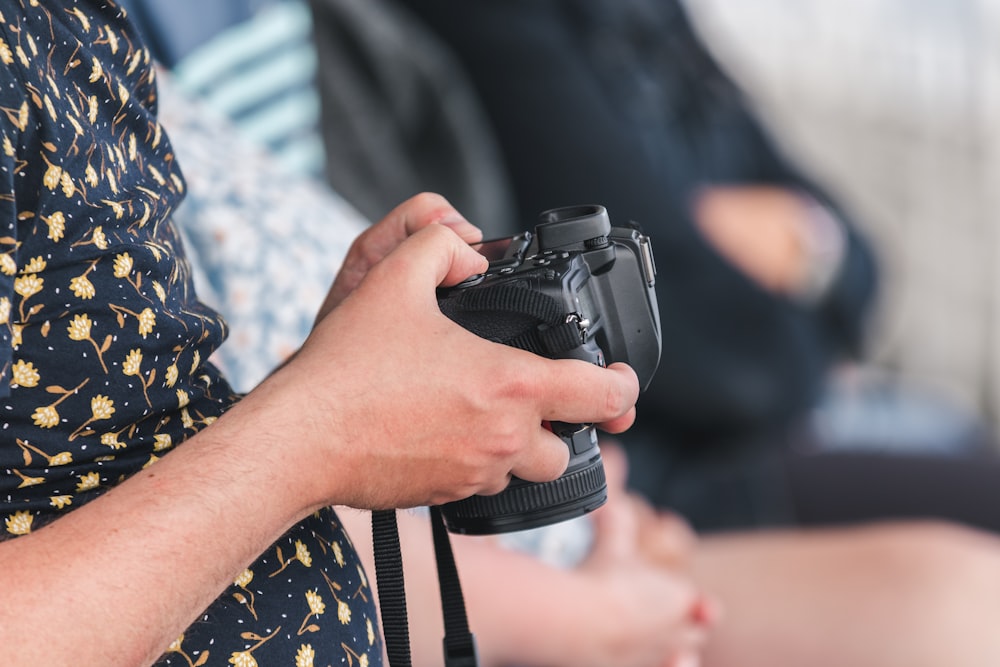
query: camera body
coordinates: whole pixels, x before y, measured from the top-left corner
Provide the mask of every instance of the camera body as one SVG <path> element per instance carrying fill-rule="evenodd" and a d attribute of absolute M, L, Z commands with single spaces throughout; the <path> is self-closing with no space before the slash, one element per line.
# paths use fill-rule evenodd
<path fill-rule="evenodd" d="M 659 361 L 661 347 L 659 319 L 655 293 L 655 271 L 649 239 L 636 227 L 613 227 L 604 206 L 586 205 L 553 209 L 542 213 L 534 231 L 479 244 L 478 248 L 490 261 L 488 270 L 455 286 L 438 290 L 438 304 L 445 315 L 478 336 L 552 358 L 575 358 L 603 366 L 616 362 L 627 362 L 637 373 L 642 390 L 648 385 Z M 557 423 L 550 425 L 571 451 L 566 473 L 550 483 L 532 483 L 516 478 L 498 495 L 472 497 L 443 505 L 441 511 L 449 531 L 464 534 L 495 534 L 544 526 L 584 514 L 604 504 L 608 493 L 594 425 Z"/>

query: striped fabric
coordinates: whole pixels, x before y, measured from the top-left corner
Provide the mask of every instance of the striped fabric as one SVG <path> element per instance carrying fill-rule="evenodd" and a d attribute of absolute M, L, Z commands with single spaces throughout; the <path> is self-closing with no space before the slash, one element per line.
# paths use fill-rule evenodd
<path fill-rule="evenodd" d="M 318 132 L 319 102 L 315 87 L 316 56 L 312 41 L 312 20 L 308 5 L 298 0 L 285 0 L 264 8 L 249 20 L 225 30 L 181 59 L 173 71 L 177 85 L 232 121 L 245 137 L 266 147 L 275 157 L 280 166 L 295 173 L 319 176 L 323 172 L 324 158 L 323 145 Z"/>

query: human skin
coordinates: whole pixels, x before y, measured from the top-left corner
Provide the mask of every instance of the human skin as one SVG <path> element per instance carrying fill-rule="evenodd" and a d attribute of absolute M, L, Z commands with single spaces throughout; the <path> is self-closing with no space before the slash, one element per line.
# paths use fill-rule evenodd
<path fill-rule="evenodd" d="M 551 360 L 483 340 L 447 320 L 435 306 L 437 284 L 453 284 L 484 268 L 484 260 L 458 235 L 471 229 L 441 197 L 420 195 L 398 207 L 350 252 L 349 265 L 368 269 L 342 282 L 299 353 L 217 421 L 149 467 L 98 498 L 33 533 L 0 544 L 0 639 L 5 665 L 70 664 L 125 666 L 150 665 L 260 552 L 293 525 L 320 507 L 334 504 L 378 508 L 434 504 L 504 488 L 512 474 L 535 482 L 557 478 L 569 458 L 563 442 L 542 427 L 543 421 L 596 422 L 615 432 L 630 426 L 638 387 L 634 372 L 620 364 L 606 369 L 573 360 Z"/>
<path fill-rule="evenodd" d="M 777 294 L 794 295 L 799 291 L 806 279 L 809 258 L 806 249 L 806 238 L 809 233 L 809 200 L 800 193 L 784 187 L 763 185 L 705 186 L 694 200 L 693 211 L 697 226 L 716 250 L 731 263 L 761 287 Z"/>

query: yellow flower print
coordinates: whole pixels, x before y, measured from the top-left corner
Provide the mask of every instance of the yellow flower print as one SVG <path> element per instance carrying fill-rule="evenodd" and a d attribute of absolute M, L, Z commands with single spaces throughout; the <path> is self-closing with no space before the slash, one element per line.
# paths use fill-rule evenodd
<path fill-rule="evenodd" d="M 131 273 L 133 266 L 133 260 L 128 253 L 122 253 L 117 255 L 113 264 L 113 272 L 115 277 L 120 279 L 125 278 Z"/>
<path fill-rule="evenodd" d="M 110 207 L 114 213 L 116 219 L 122 219 L 124 215 L 125 210 L 121 203 L 117 201 L 105 199 L 102 199 L 101 202 Z M 113 193 L 117 193 L 118 191 L 117 184 L 114 178 L 114 175 L 109 168 L 106 172 L 106 176 Z"/>
<path fill-rule="evenodd" d="M 111 334 L 107 335 L 102 345 L 98 345 L 91 335 L 92 321 L 87 314 L 77 314 L 67 328 L 67 331 L 70 339 L 76 341 L 86 341 L 91 343 L 95 350 L 99 360 L 105 373 L 108 373 L 108 368 L 103 358 L 103 354 L 111 345 L 113 338 Z"/>
<path fill-rule="evenodd" d="M 99 226 L 94 228 L 92 238 L 94 245 L 103 250 L 107 248 L 108 245 L 106 235 L 105 235 L 101 226 Z"/>
<path fill-rule="evenodd" d="M 48 227 L 48 238 L 52 241 L 57 242 L 63 238 L 65 230 L 65 218 L 62 212 L 56 211 L 50 216 L 43 218 Z"/>
<path fill-rule="evenodd" d="M 44 279 L 32 274 L 23 276 L 15 279 L 14 286 L 15 292 L 26 299 L 36 294 L 42 290 L 44 283 Z"/>
<path fill-rule="evenodd" d="M 86 300 L 88 300 L 94 297 L 96 293 L 93 283 L 87 278 L 86 274 L 73 278 L 70 282 L 70 288 L 76 297 Z"/>
<path fill-rule="evenodd" d="M 185 407 L 181 409 L 181 420 L 184 427 L 188 429 L 192 428 L 196 424 L 190 414 L 189 410 Z M 183 394 L 185 398 L 187 398 L 187 394 Z"/>
<path fill-rule="evenodd" d="M 198 667 L 207 664 L 210 652 L 205 650 L 197 660 L 197 661 L 191 656 L 186 653 L 183 648 L 183 643 L 186 635 L 182 634 L 171 643 L 167 649 L 167 653 L 177 653 L 181 655 L 190 667 Z"/>
<path fill-rule="evenodd" d="M 193 375 L 197 371 L 200 366 L 200 352 L 197 350 L 195 350 L 193 356 L 190 374 Z"/>
<path fill-rule="evenodd" d="M 14 285 L 14 289 L 16 293 L 23 297 L 19 306 L 20 324 L 26 323 L 30 318 L 44 307 L 40 304 L 33 306 L 26 311 L 27 301 L 34 295 L 40 292 L 44 286 L 44 279 L 39 277 L 35 274 L 27 274 L 15 278 Z"/>
<path fill-rule="evenodd" d="M 347 625 L 351 622 L 351 610 L 349 606 L 346 602 L 338 600 L 338 618 L 342 624 Z"/>
<path fill-rule="evenodd" d="M 28 102 L 25 100 L 17 111 L 11 108 L 0 107 L 0 108 L 7 116 L 9 121 L 13 123 L 22 133 L 27 127 L 29 116 L 29 111 Z"/>
<path fill-rule="evenodd" d="M 258 663 L 249 651 L 242 652 L 233 652 L 228 662 L 236 667 L 259 667 Z"/>
<path fill-rule="evenodd" d="M 154 452 L 161 452 L 171 448 L 173 445 L 171 436 L 168 434 L 156 434 L 154 437 Z"/>
<path fill-rule="evenodd" d="M 49 467 L 65 465 L 72 463 L 72 453 L 64 451 L 50 456 L 36 447 L 25 441 L 20 439 L 16 439 L 16 443 L 22 451 L 25 466 L 31 465 L 33 460 L 32 453 L 38 454 L 46 460 Z"/>
<path fill-rule="evenodd" d="M 339 542 L 333 541 L 331 545 L 334 555 L 336 562 L 343 568 L 345 564 L 345 561 L 342 549 Z"/>
<path fill-rule="evenodd" d="M 178 378 L 179 373 L 176 364 L 171 364 L 167 369 L 165 373 L 165 381 L 167 386 L 172 388 L 175 384 Z"/>
<path fill-rule="evenodd" d="M 52 428 L 59 424 L 60 418 L 55 406 L 51 406 L 38 407 L 32 415 L 33 423 L 40 428 Z"/>
<path fill-rule="evenodd" d="M 99 182 L 99 178 L 97 172 L 92 165 L 88 165 L 86 168 L 84 173 L 86 182 L 92 187 L 96 187 Z"/>
<path fill-rule="evenodd" d="M 77 492 L 82 492 L 94 489 L 100 486 L 100 475 L 96 472 L 92 472 L 79 477 L 79 481 L 76 488 Z"/>
<path fill-rule="evenodd" d="M 59 186 L 63 172 L 60 166 L 49 163 L 46 171 L 43 177 L 43 184 L 51 190 L 55 190 Z"/>
<path fill-rule="evenodd" d="M 112 54 L 117 54 L 119 46 L 117 35 L 109 29 L 106 33 L 107 41 L 110 47 Z"/>
<path fill-rule="evenodd" d="M 314 616 L 318 617 L 325 613 L 325 604 L 317 591 L 306 591 L 305 595 L 307 602 L 310 611 L 303 620 L 297 633 L 300 636 L 307 632 L 315 632 L 319 630 L 319 626 L 312 624 L 308 624 L 309 620 Z"/>
<path fill-rule="evenodd" d="M 269 575 L 269 578 L 273 577 L 282 572 L 292 563 L 297 561 L 307 568 L 312 566 L 312 556 L 305 544 L 300 540 L 296 540 L 295 547 L 295 555 L 291 557 L 286 561 L 282 550 L 279 546 L 276 550 L 277 559 L 280 565 L 279 569 Z"/>
<path fill-rule="evenodd" d="M 190 400 L 189 396 L 185 390 L 181 389 L 177 389 L 176 394 L 178 402 L 178 407 L 183 408 L 188 405 Z"/>
<path fill-rule="evenodd" d="M 253 640 L 257 640 L 256 644 L 247 650 L 239 652 L 232 653 L 228 662 L 235 667 L 258 667 L 258 663 L 252 655 L 253 651 L 257 650 L 260 646 L 269 641 L 280 632 L 280 625 L 272 634 L 266 637 L 262 637 L 252 632 L 247 632 L 240 634 L 244 639 Z"/>
<path fill-rule="evenodd" d="M 72 496 L 68 495 L 62 495 L 58 496 L 54 496 L 50 497 L 50 505 L 58 509 L 64 509 L 64 508 L 72 505 Z"/>
<path fill-rule="evenodd" d="M 68 334 L 71 340 L 80 341 L 89 340 L 91 331 L 92 322 L 87 314 L 77 314 L 67 328 Z"/>
<path fill-rule="evenodd" d="M 118 440 L 118 433 L 106 433 L 101 436 L 101 443 L 106 446 L 108 446 L 115 450 L 123 448 L 127 445 L 126 444 Z"/>
<path fill-rule="evenodd" d="M 89 80 L 92 83 L 99 81 L 103 75 L 103 69 L 99 60 L 96 56 L 92 58 L 92 68 Z"/>
<path fill-rule="evenodd" d="M 8 297 L 0 297 L 0 324 L 7 324 L 10 320 L 11 303 Z"/>
<path fill-rule="evenodd" d="M 308 549 L 304 543 L 299 540 L 296 540 L 296 554 L 295 558 L 305 566 L 310 568 L 312 564 L 312 558 Z"/>
<path fill-rule="evenodd" d="M 99 103 L 97 97 L 92 95 L 88 99 L 88 120 L 92 125 L 96 123 L 99 110 Z M 96 174 L 95 176 L 95 186 L 96 184 Z"/>
<path fill-rule="evenodd" d="M 98 394 L 91 398 L 91 406 L 92 416 L 89 418 L 70 435 L 68 439 L 71 441 L 77 437 L 91 424 L 96 421 L 110 419 L 115 411 L 114 400 L 104 395 Z"/>
<path fill-rule="evenodd" d="M 138 376 L 140 372 L 140 367 L 142 360 L 142 354 L 140 349 L 131 349 L 122 365 L 122 372 L 127 376 Z"/>
<path fill-rule="evenodd" d="M 32 514 L 27 511 L 18 511 L 8 516 L 5 521 L 7 532 L 13 535 L 25 535 L 31 532 L 32 524 L 34 518 Z"/>
<path fill-rule="evenodd" d="M 45 478 L 39 477 L 29 477 L 16 469 L 11 471 L 22 480 L 18 487 L 20 489 L 35 486 L 45 482 Z"/>
<path fill-rule="evenodd" d="M 166 299 L 166 292 L 162 285 L 157 281 L 153 281 L 153 287 L 154 291 L 161 302 L 161 303 L 165 303 Z"/>
<path fill-rule="evenodd" d="M 151 454 L 149 460 L 141 467 L 144 469 L 148 468 L 158 462 L 161 458 Z"/>
<path fill-rule="evenodd" d="M 73 8 L 75 9 L 69 10 L 69 13 L 73 14 L 80 22 L 85 32 L 90 32 L 90 25 L 88 17 L 78 8 Z"/>
<path fill-rule="evenodd" d="M 17 273 L 17 265 L 13 258 L 8 254 L 0 255 L 0 272 L 11 277 Z"/>
<path fill-rule="evenodd" d="M 15 350 L 23 343 L 22 339 L 23 325 L 19 324 L 11 324 L 12 340 L 12 346 Z"/>
<path fill-rule="evenodd" d="M 61 178 L 61 186 L 63 194 L 66 198 L 70 198 L 76 193 L 76 187 L 72 178 L 68 172 L 64 172 Z"/>
<path fill-rule="evenodd" d="M 44 258 L 39 256 L 31 259 L 29 262 L 21 271 L 22 274 L 27 274 L 38 273 L 45 270 L 47 264 Z"/>
<path fill-rule="evenodd" d="M 319 616 L 325 613 L 325 605 L 317 591 L 307 591 L 306 593 L 307 603 L 310 609 L 311 615 Z"/>
<path fill-rule="evenodd" d="M 311 645 L 307 644 L 302 644 L 298 650 L 296 657 L 295 667 L 314 667 L 315 652 Z"/>
<path fill-rule="evenodd" d="M 138 316 L 139 326 L 138 325 L 139 334 L 144 338 L 153 331 L 156 321 L 155 313 L 149 308 L 145 308 Z"/>
<path fill-rule="evenodd" d="M 12 367 L 11 376 L 11 385 L 17 387 L 35 387 L 39 384 L 40 377 L 32 362 L 26 362 L 23 360 L 18 360 Z"/>
<path fill-rule="evenodd" d="M 13 63 L 14 59 L 10 48 L 8 44 L 2 39 L 0 39 L 0 59 L 4 64 L 9 65 Z"/>
<path fill-rule="evenodd" d="M 375 636 L 374 627 L 371 619 L 366 619 L 366 628 L 368 641 L 370 646 L 373 646 L 375 641 Z"/>
<path fill-rule="evenodd" d="M 234 585 L 238 586 L 242 588 L 246 588 L 253 580 L 253 571 L 249 569 L 245 569 L 234 581 Z"/>
<path fill-rule="evenodd" d="M 233 597 L 241 604 L 245 606 L 255 620 L 258 618 L 255 609 L 255 597 L 253 592 L 246 587 L 252 582 L 254 575 L 253 571 L 249 569 L 245 569 L 234 581 L 234 585 L 242 589 L 243 592 L 237 592 L 233 593 Z"/>
<path fill-rule="evenodd" d="M 359 654 L 345 643 L 341 643 L 341 648 L 345 651 L 348 667 L 352 667 L 356 658 L 358 662 L 359 667 L 368 667 L 369 661 L 367 654 Z"/>

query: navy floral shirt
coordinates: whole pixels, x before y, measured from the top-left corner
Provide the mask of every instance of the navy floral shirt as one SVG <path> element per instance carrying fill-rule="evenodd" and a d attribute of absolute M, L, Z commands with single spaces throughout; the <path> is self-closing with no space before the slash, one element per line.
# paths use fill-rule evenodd
<path fill-rule="evenodd" d="M 0 5 L 0 539 L 26 535 L 147 466 L 215 419 L 238 398 L 207 359 L 227 334 L 221 317 L 198 302 L 171 214 L 184 195 L 185 183 L 166 134 L 157 119 L 157 91 L 151 58 L 121 9 L 107 0 L 11 0 Z M 367 579 L 333 511 L 326 509 L 299 525 L 235 580 L 232 587 L 165 654 L 162 665 L 230 665 L 285 664 L 379 664 L 381 653 Z"/>

